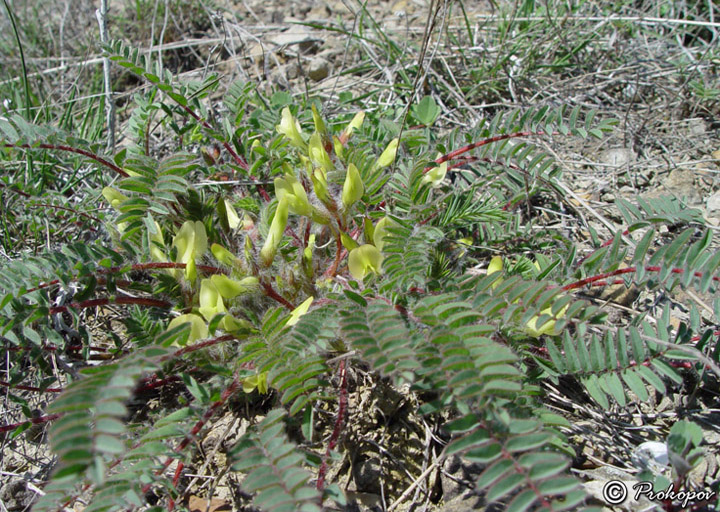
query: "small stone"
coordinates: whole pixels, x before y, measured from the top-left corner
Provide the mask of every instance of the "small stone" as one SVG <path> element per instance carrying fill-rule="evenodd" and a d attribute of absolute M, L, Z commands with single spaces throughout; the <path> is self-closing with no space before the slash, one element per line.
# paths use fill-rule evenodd
<path fill-rule="evenodd" d="M 408 1 L 406 0 L 400 0 L 394 4 L 391 9 L 391 12 L 396 15 L 400 12 L 402 12 L 403 17 L 406 13 L 408 8 Z"/>
<path fill-rule="evenodd" d="M 327 2 L 323 2 L 315 5 L 307 14 L 307 19 L 313 20 L 324 21 L 332 17 L 333 12 L 331 7 Z"/>
<path fill-rule="evenodd" d="M 720 210 L 720 191 L 717 191 L 708 198 L 706 202 L 706 207 L 709 213 L 710 212 L 716 211 Z"/>
<path fill-rule="evenodd" d="M 247 53 L 255 64 L 262 66 L 264 61 L 265 56 L 265 52 L 263 46 L 259 43 L 253 43 L 248 47 Z"/>
<path fill-rule="evenodd" d="M 308 77 L 312 80 L 317 82 L 323 80 L 329 76 L 329 64 L 327 60 L 323 58 L 318 57 L 311 60 L 309 64 L 308 71 Z"/>
<path fill-rule="evenodd" d="M 706 134 L 707 128 L 704 120 L 700 118 L 695 118 L 688 121 L 688 129 L 689 135 L 693 137 L 697 137 Z"/>
<path fill-rule="evenodd" d="M 294 59 L 286 64 L 280 66 L 280 71 L 286 80 L 294 80 L 300 76 L 300 69 L 298 64 Z"/>
<path fill-rule="evenodd" d="M 14 511 L 27 510 L 38 496 L 28 488 L 27 482 L 19 478 L 8 481 L 0 490 L 0 499 L 4 504 L 4 508 L 11 512 Z"/>
<path fill-rule="evenodd" d="M 635 153 L 630 148 L 611 148 L 600 153 L 600 162 L 607 165 L 617 168 L 623 167 L 635 161 Z"/>
<path fill-rule="evenodd" d="M 672 170 L 667 178 L 663 183 L 664 188 L 673 195 L 679 198 L 685 198 L 689 204 L 696 205 L 701 202 L 701 197 L 694 183 L 695 174 L 692 170 L 677 168 Z"/>
<path fill-rule="evenodd" d="M 467 498 L 466 494 L 473 494 L 474 488 L 473 483 L 483 471 L 483 467 L 477 464 L 467 462 L 457 455 L 454 455 L 445 462 L 441 476 L 442 495 L 445 503 L 461 497 Z"/>

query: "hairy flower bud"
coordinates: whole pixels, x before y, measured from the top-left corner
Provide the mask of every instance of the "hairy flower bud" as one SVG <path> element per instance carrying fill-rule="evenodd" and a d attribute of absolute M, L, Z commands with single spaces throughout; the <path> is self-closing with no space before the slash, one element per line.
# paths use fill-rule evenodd
<path fill-rule="evenodd" d="M 210 249 L 213 255 L 217 261 L 225 265 L 230 266 L 234 266 L 237 260 L 236 256 L 228 250 L 216 243 L 213 243 Z"/>
<path fill-rule="evenodd" d="M 167 261 L 167 257 L 164 251 L 165 245 L 163 234 L 160 225 L 153 219 L 154 232 L 149 233 L 150 236 L 149 245 L 150 254 L 153 261 L 159 262 L 163 262 Z"/>
<path fill-rule="evenodd" d="M 327 137 L 327 130 L 325 126 L 324 122 L 318 112 L 314 103 L 311 107 L 315 131 L 318 132 L 323 138 Z"/>
<path fill-rule="evenodd" d="M 234 230 L 239 226 L 241 222 L 237 213 L 231 202 L 227 199 L 223 199 L 222 204 L 224 206 L 224 210 L 225 216 L 227 220 L 229 228 Z"/>

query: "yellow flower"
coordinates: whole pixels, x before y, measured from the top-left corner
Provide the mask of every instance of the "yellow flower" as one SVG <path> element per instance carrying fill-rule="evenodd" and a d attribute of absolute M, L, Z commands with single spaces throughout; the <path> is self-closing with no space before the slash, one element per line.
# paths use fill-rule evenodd
<path fill-rule="evenodd" d="M 355 115 L 344 131 L 343 135 L 347 138 L 353 133 L 353 131 L 358 129 L 362 126 L 365 116 L 364 111 L 360 111 Z"/>
<path fill-rule="evenodd" d="M 369 273 L 373 272 L 378 274 L 381 273 L 381 269 L 383 257 L 379 250 L 374 245 L 365 244 L 350 251 L 348 262 L 349 269 L 352 276 L 357 280 L 361 280 Z"/>
<path fill-rule="evenodd" d="M 327 135 L 327 130 L 323 121 L 316 108 L 315 104 L 312 104 L 311 108 L 312 112 L 315 129 L 315 131 L 319 133 L 324 137 Z"/>
<path fill-rule="evenodd" d="M 392 164 L 395 160 L 399 142 L 399 138 L 396 138 L 391 141 L 383 152 L 378 159 L 375 165 L 376 168 L 383 168 L 388 166 Z"/>
<path fill-rule="evenodd" d="M 207 322 L 211 321 L 214 316 L 220 313 L 224 313 L 227 311 L 224 304 L 222 297 L 214 283 L 211 279 L 203 279 L 201 282 L 201 286 L 199 296 L 199 311 Z"/>
<path fill-rule="evenodd" d="M 326 172 L 332 170 L 333 165 L 328 154 L 323 145 L 321 137 L 319 133 L 315 132 L 310 138 L 308 154 L 310 159 L 313 164 L 320 167 Z"/>
<path fill-rule="evenodd" d="M 448 166 L 447 162 L 443 162 L 441 165 L 432 169 L 425 174 L 420 182 L 423 184 L 429 183 L 433 188 L 439 187 L 446 175 Z"/>
<path fill-rule="evenodd" d="M 494 273 L 502 271 L 503 267 L 502 258 L 499 256 L 494 256 L 491 260 L 487 270 L 487 275 L 490 275 Z"/>
<path fill-rule="evenodd" d="M 316 196 L 323 202 L 327 202 L 329 199 L 327 181 L 326 174 L 322 169 L 318 168 L 319 169 L 315 169 L 311 175 L 311 179 Z"/>
<path fill-rule="evenodd" d="M 288 216 L 288 204 L 286 198 L 281 198 L 279 202 L 264 245 L 260 253 L 261 260 L 265 266 L 270 266 L 275 256 L 287 224 Z"/>
<path fill-rule="evenodd" d="M 103 187 L 102 194 L 104 197 L 113 208 L 119 211 L 119 206 L 125 201 L 129 198 L 117 190 L 111 187 Z"/>
<path fill-rule="evenodd" d="M 304 151 L 306 150 L 307 146 L 302 136 L 302 130 L 300 124 L 291 113 L 288 107 L 285 107 L 282 112 L 282 116 L 281 123 L 276 128 L 278 132 L 286 137 L 292 145 Z"/>
<path fill-rule="evenodd" d="M 555 330 L 556 320 L 562 318 L 570 305 L 565 305 L 554 317 L 552 313 L 552 306 L 546 308 L 541 311 L 539 315 L 532 316 L 522 330 L 527 334 L 536 338 L 546 334 L 551 335 L 556 335 L 560 333 Z M 487 270 L 487 276 L 502 271 L 503 265 L 501 257 L 497 256 L 492 258 Z M 548 314 L 549 318 L 541 325 L 537 325 L 540 317 Z M 492 288 L 495 289 L 502 281 L 502 279 L 493 282 Z M 539 264 L 535 266 L 539 269 Z"/>
<path fill-rule="evenodd" d="M 308 310 L 314 299 L 315 298 L 311 296 L 293 310 L 286 324 L 288 326 L 294 325 L 299 321 L 300 317 L 307 313 Z"/>
<path fill-rule="evenodd" d="M 374 244 L 381 252 L 385 244 L 385 238 L 389 233 L 388 228 L 393 226 L 397 224 L 389 217 L 384 217 L 377 223 L 374 229 L 373 240 Z"/>
<path fill-rule="evenodd" d="M 551 335 L 556 335 L 560 333 L 555 328 L 556 324 L 556 320 L 562 318 L 570 305 L 565 305 L 554 317 L 552 314 L 552 307 L 549 307 L 541 311 L 540 315 L 533 316 L 527 323 L 523 331 L 536 338 L 544 334 Z M 552 318 L 538 326 L 537 323 L 542 315 L 548 315 Z"/>
<path fill-rule="evenodd" d="M 315 246 L 316 234 L 311 234 L 308 239 L 308 244 L 303 250 L 303 255 L 302 260 L 304 267 L 306 273 L 310 276 L 312 276 L 313 270 L 313 250 Z"/>
<path fill-rule="evenodd" d="M 225 212 L 227 217 L 228 225 L 231 229 L 236 229 L 240 224 L 240 220 L 238 215 L 231 202 L 227 199 L 223 199 L 224 204 L 225 208 Z"/>
<path fill-rule="evenodd" d="M 253 376 L 248 377 L 243 380 L 243 391 L 248 394 L 257 388 L 258 392 L 262 394 L 267 394 L 268 390 L 268 386 L 267 379 L 268 372 L 266 371 Z"/>
<path fill-rule="evenodd" d="M 341 237 L 341 242 L 344 247 L 349 251 L 351 251 L 356 248 L 360 245 L 351 237 L 347 234 L 343 232 L 340 233 Z"/>
<path fill-rule="evenodd" d="M 164 239 L 162 231 L 157 221 L 153 220 L 154 227 L 155 231 L 150 233 L 150 239 L 149 243 L 150 249 L 150 253 L 152 261 L 160 262 L 164 262 L 168 259 L 164 251 L 165 247 Z"/>
<path fill-rule="evenodd" d="M 196 276 L 196 259 L 201 257 L 207 249 L 207 237 L 204 225 L 199 221 L 186 221 L 178 232 L 173 241 L 173 245 L 178 248 L 177 255 L 177 261 L 186 264 L 185 275 L 188 280 L 194 280 Z"/>
<path fill-rule="evenodd" d="M 287 200 L 289 211 L 296 214 L 308 217 L 311 216 L 313 210 L 308 200 L 307 195 L 301 183 L 295 176 L 288 175 L 283 178 L 279 177 L 274 180 L 276 195 L 279 201 L 284 198 Z"/>
<path fill-rule="evenodd" d="M 222 274 L 214 274 L 210 279 L 220 295 L 224 298 L 231 299 L 241 294 L 250 292 L 257 288 L 259 282 L 257 278 L 252 276 L 246 277 L 238 281 L 230 278 Z"/>
<path fill-rule="evenodd" d="M 207 326 L 201 317 L 195 314 L 184 314 L 173 319 L 168 326 L 168 331 L 180 325 L 190 323 L 190 334 L 185 343 L 192 343 L 196 340 L 206 338 L 209 334 Z M 172 343 L 177 346 L 177 343 Z"/>
<path fill-rule="evenodd" d="M 364 186 L 359 172 L 356 166 L 353 163 L 349 164 L 342 192 L 342 201 L 346 209 L 349 208 L 356 202 L 361 199 L 364 193 Z"/>
<path fill-rule="evenodd" d="M 337 154 L 338 159 L 343 160 L 344 158 L 344 147 L 342 141 L 337 136 L 333 136 L 332 139 L 334 149 L 336 156 Z"/>
<path fill-rule="evenodd" d="M 218 244 L 214 242 L 210 249 L 216 260 L 221 263 L 228 266 L 232 266 L 236 263 L 237 259 L 234 254 Z"/>

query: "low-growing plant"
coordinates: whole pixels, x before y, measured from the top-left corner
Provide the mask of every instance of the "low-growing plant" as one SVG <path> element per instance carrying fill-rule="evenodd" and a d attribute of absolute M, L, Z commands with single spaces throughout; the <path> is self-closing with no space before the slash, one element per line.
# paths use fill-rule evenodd
<path fill-rule="evenodd" d="M 626 325 L 609 326 L 607 310 L 581 298 L 578 291 L 613 284 L 665 291 L 680 285 L 703 293 L 717 288 L 720 254 L 711 250 L 712 232 L 702 228 L 700 215 L 670 199 L 617 201 L 627 227 L 589 254 L 578 254 L 578 242 L 538 223 L 538 216 L 570 209 L 555 160 L 531 141 L 556 137 L 602 137 L 614 124 L 589 112 L 546 107 L 501 113 L 489 121 L 437 141 L 429 126 L 440 112 L 432 99 L 421 100 L 411 113 L 420 125 L 403 131 L 398 120 L 369 112 L 347 112 L 325 119 L 317 102 L 297 106 L 286 93 L 265 100 L 247 82 L 230 85 L 219 117 L 210 114 L 207 99 L 221 85 L 217 76 L 182 84 L 130 48 L 116 42 L 107 50 L 112 60 L 154 85 L 136 96 L 129 128 L 133 144 L 110 156 L 60 130 L 34 126 L 18 116 L 0 120 L 4 152 L 71 153 L 88 159 L 106 178 L 93 197 L 103 209 L 109 235 L 5 264 L 0 281 L 0 338 L 11 364 L 7 388 L 13 389 L 59 392 L 49 355 L 67 365 L 62 391 L 41 417 L 26 408 L 27 422 L 2 428 L 18 436 L 34 423 L 52 422 L 48 437 L 58 465 L 35 510 L 55 510 L 90 492 L 88 511 L 145 507 L 149 490 L 162 502 L 153 509 L 174 508 L 183 467 L 192 460 L 191 443 L 202 437 L 209 420 L 243 394 L 265 397 L 263 415 L 228 453 L 231 469 L 245 475 L 242 486 L 261 510 L 320 510 L 325 499 L 345 500 L 337 482 L 326 483 L 329 459 L 358 413 L 349 406 L 349 373 L 361 367 L 414 395 L 415 413 L 433 417 L 443 428 L 442 458 L 458 455 L 485 468 L 476 483 L 488 502 L 501 501 L 511 510 L 567 510 L 582 504 L 586 495 L 567 469 L 574 454 L 562 432 L 568 421 L 542 406 L 542 384 L 570 375 L 603 407 L 640 400 L 682 382 L 680 366 L 703 375 L 707 367 L 717 371 L 718 350 L 713 329 L 705 326 L 696 307 L 689 304 L 689 322 L 671 331 L 668 307 L 656 321 L 640 315 Z M 157 411 L 150 422 L 130 422 L 129 399 L 141 389 L 181 381 L 189 396 Z M 118 311 L 112 333 L 94 332 L 85 325 L 88 311 L 108 312 Z M 321 403 L 334 411 L 326 443 L 311 444 Z M 154 148 L 149 134 L 161 129 L 174 145 Z M 103 362 L 76 372 L 73 365 L 103 351 Z M 666 225 L 677 233 L 664 244 L 658 230 Z M 174 477 L 165 472 L 176 461 Z"/>

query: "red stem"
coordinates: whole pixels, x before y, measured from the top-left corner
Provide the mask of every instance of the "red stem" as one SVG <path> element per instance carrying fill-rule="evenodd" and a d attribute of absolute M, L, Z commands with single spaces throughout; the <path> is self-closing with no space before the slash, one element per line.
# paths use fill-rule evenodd
<path fill-rule="evenodd" d="M 535 132 L 529 131 L 525 132 L 516 132 L 516 133 L 500 135 L 481 140 L 458 149 L 442 156 L 434 160 L 434 163 L 439 165 L 446 161 L 455 159 L 462 154 L 482 146 L 496 142 L 509 139 L 528 136 L 540 136 L 548 134 L 542 131 Z M 428 166 L 423 170 L 426 172 L 432 169 L 434 166 Z"/>
<path fill-rule="evenodd" d="M 341 261 L 345 253 L 345 250 L 342 244 L 341 231 L 337 231 L 336 240 L 337 250 L 335 259 L 331 267 L 326 271 L 325 276 L 328 277 L 334 277 L 337 273 L 338 268 Z"/>
<path fill-rule="evenodd" d="M 286 299 L 280 295 L 274 290 L 270 284 L 264 281 L 260 281 L 262 287 L 265 293 L 265 295 L 271 298 L 281 304 L 286 308 L 291 311 L 295 309 L 295 306 Z"/>
<path fill-rule="evenodd" d="M 0 426 L 0 434 L 11 431 L 15 429 L 28 422 L 34 424 L 38 424 L 45 423 L 51 421 L 60 417 L 62 415 L 59 413 L 57 414 L 47 415 L 29 419 L 22 422 Z"/>
<path fill-rule="evenodd" d="M 182 379 L 178 376 L 172 376 L 162 379 L 157 379 L 156 375 L 152 376 L 144 379 L 143 378 L 135 389 L 135 393 L 139 393 L 146 392 L 153 389 L 157 388 L 162 387 L 173 382 L 181 381 Z"/>
<path fill-rule="evenodd" d="M 235 336 L 231 334 L 227 334 L 222 336 L 218 337 L 181 348 L 173 353 L 162 357 L 160 360 L 165 361 L 170 359 L 174 359 L 182 355 L 215 345 L 225 341 L 235 339 Z"/>
<path fill-rule="evenodd" d="M 22 144 L 2 143 L 2 147 L 20 148 L 31 149 L 38 148 L 65 151 L 82 155 L 95 161 L 109 168 L 124 177 L 129 177 L 129 175 L 121 168 L 109 160 L 89 151 L 82 149 L 64 145 L 50 144 L 44 143 L 32 145 L 28 144 Z"/>
<path fill-rule="evenodd" d="M 563 290 L 567 291 L 579 288 L 598 281 L 604 281 L 606 278 L 624 274 L 636 272 L 638 270 L 633 266 L 593 276 L 571 283 L 562 287 Z M 644 269 L 649 272 L 659 272 L 663 269 L 659 266 L 648 266 Z M 672 268 L 670 273 L 679 274 L 683 274 L 685 269 L 676 268 Z M 692 272 L 695 277 L 701 278 L 704 275 L 698 271 Z M 720 278 L 716 276 L 712 276 L 712 281 L 720 282 Z"/>
<path fill-rule="evenodd" d="M 112 303 L 117 304 L 133 304 L 152 307 L 167 308 L 173 307 L 171 303 L 162 300 L 149 298 L 123 297 L 117 297 L 114 299 L 107 298 L 91 299 L 77 303 L 73 303 L 63 306 L 51 307 L 49 310 L 50 314 L 55 314 L 65 312 L 70 308 L 73 309 L 83 309 L 87 308 L 107 305 Z"/>
<path fill-rule="evenodd" d="M 44 392 L 59 393 L 63 391 L 63 388 L 50 388 L 42 389 L 38 387 L 22 385 L 12 385 L 9 383 L 4 381 L 0 381 L 0 386 L 6 387 L 12 389 L 40 392 Z"/>

